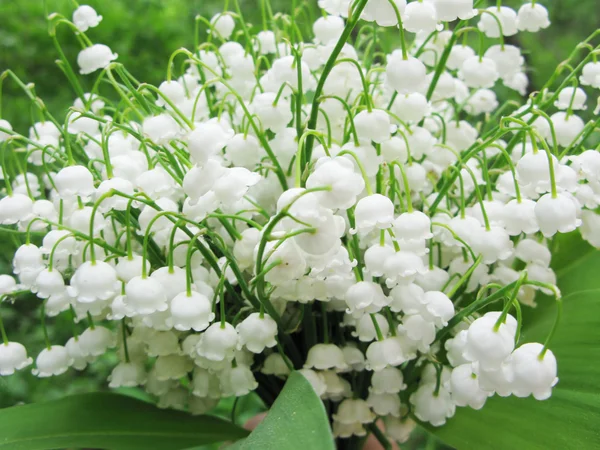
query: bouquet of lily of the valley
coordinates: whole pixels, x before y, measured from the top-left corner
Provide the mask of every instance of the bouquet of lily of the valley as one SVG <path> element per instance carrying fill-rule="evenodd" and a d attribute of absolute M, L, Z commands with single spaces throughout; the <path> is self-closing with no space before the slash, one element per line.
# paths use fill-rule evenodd
<path fill-rule="evenodd" d="M 3 312 L 29 291 L 37 296 L 44 342 L 32 349 L 10 340 L 10 329 L 1 328 L 0 375 L 31 369 L 38 378 L 84 370 L 108 352 L 116 352 L 119 361 L 106 381 L 110 388 L 138 388 L 163 408 L 208 414 L 224 399 L 257 393 L 268 407 L 276 401 L 288 376 L 306 399 L 321 397 L 308 411 L 313 418 L 329 417 L 339 447 L 358 449 L 369 432 L 386 448 L 407 440 L 416 422 L 440 428 L 462 408 L 478 409 L 484 422 L 487 400 L 496 395 L 549 399 L 557 382 L 557 360 L 552 349 L 563 305 L 553 261 L 561 233 L 576 232 L 593 246 L 600 246 L 600 153 L 592 147 L 599 120 L 585 122 L 590 88 L 600 88 L 600 64 L 594 35 L 579 45 L 539 91 L 529 92 L 524 57 L 509 37 L 549 27 L 548 10 L 534 0 L 517 9 L 467 0 L 320 0 L 317 16 L 308 4 L 295 5 L 291 14 L 274 13 L 267 1 L 261 1 L 262 25 L 246 23 L 236 2 L 209 20 L 198 15 L 194 46 L 174 51 L 166 67 L 166 79 L 157 87 L 137 80 L 144 71 L 124 67 L 108 45 L 92 42 L 93 30 L 103 19 L 91 6 L 77 6 L 71 19 L 55 13 L 48 16 L 50 34 L 60 54 L 58 63 L 75 90 L 73 107 L 56 117 L 28 85 L 9 70 L 2 73 L 3 83 L 16 83 L 30 100 L 36 121 L 27 132 L 17 133 L 6 120 L 0 120 L 0 139 L 4 190 L 0 203 L 0 224 L 21 243 L 13 257 L 14 276 L 0 275 Z M 75 64 L 63 54 L 56 33 L 58 27 L 69 28 L 82 47 Z M 72 324 L 72 338 L 59 343 L 46 326 L 59 315 Z M 332 439 L 324 437 L 310 448 L 331 448 Z M 275 448 L 251 439 L 242 448 Z M 535 334 L 522 333 L 531 321 L 538 327 Z M 213 442 L 239 436 L 214 433 Z"/>

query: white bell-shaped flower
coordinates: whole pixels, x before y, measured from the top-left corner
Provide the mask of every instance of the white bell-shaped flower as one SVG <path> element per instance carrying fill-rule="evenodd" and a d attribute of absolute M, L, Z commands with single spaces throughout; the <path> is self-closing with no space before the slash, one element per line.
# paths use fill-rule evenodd
<path fill-rule="evenodd" d="M 381 143 L 390 138 L 390 126 L 391 128 L 390 116 L 383 110 L 375 109 L 371 111 L 363 110 L 354 117 L 354 125 L 359 139 Z"/>
<path fill-rule="evenodd" d="M 65 293 L 66 291 L 63 276 L 58 270 L 54 269 L 51 271 L 48 269 L 43 269 L 37 276 L 34 284 L 31 288 L 31 291 L 36 294 L 40 298 L 48 298 L 52 296 L 57 296 Z"/>
<path fill-rule="evenodd" d="M 401 251 L 396 252 L 387 258 L 384 263 L 384 274 L 386 277 L 386 285 L 390 288 L 399 284 L 409 284 L 413 282 L 418 274 L 426 273 L 428 269 L 423 262 L 423 259 L 415 253 L 408 251 L 401 250 Z"/>
<path fill-rule="evenodd" d="M 382 246 L 378 243 L 368 248 L 364 253 L 363 260 L 366 272 L 373 277 L 381 277 L 384 273 L 384 263 L 387 258 L 395 253 L 394 247 L 387 245 Z"/>
<path fill-rule="evenodd" d="M 266 375 L 273 375 L 281 378 L 285 378 L 290 374 L 290 370 L 285 361 L 283 356 L 278 353 L 272 353 L 267 356 L 262 367 L 261 372 Z"/>
<path fill-rule="evenodd" d="M 226 205 L 233 204 L 243 198 L 247 193 L 249 188 L 257 184 L 261 179 L 260 175 L 242 167 L 233 167 L 226 170 L 213 184 L 212 189 L 218 201 Z"/>
<path fill-rule="evenodd" d="M 216 32 L 218 36 L 225 40 L 229 39 L 234 30 L 235 26 L 235 22 L 233 18 L 230 14 L 223 13 L 219 13 L 211 18 L 210 23 Z"/>
<path fill-rule="evenodd" d="M 165 409 L 170 409 L 184 411 L 188 402 L 189 394 L 188 390 L 180 386 L 174 385 L 170 386 L 168 391 L 160 396 L 156 405 L 158 408 Z"/>
<path fill-rule="evenodd" d="M 453 369 L 450 380 L 450 389 L 452 393 L 452 399 L 457 406 L 468 406 L 476 410 L 482 409 L 488 397 L 494 393 L 482 390 L 479 385 L 477 373 L 473 371 L 472 364 L 463 364 Z"/>
<path fill-rule="evenodd" d="M 560 193 L 554 198 L 551 194 L 544 194 L 537 202 L 534 211 L 542 234 L 547 237 L 551 237 L 558 232 L 563 233 L 567 233 L 576 229 L 581 225 L 581 221 L 578 217 L 578 208 L 573 200 L 566 195 Z"/>
<path fill-rule="evenodd" d="M 72 364 L 73 360 L 64 346 L 54 345 L 48 348 L 44 348 L 39 354 L 36 359 L 36 368 L 32 369 L 32 373 L 36 376 L 41 378 L 60 375 L 66 372 Z"/>
<path fill-rule="evenodd" d="M 238 397 L 243 396 L 251 392 L 257 388 L 258 384 L 255 379 L 252 371 L 249 366 L 242 365 L 238 365 L 222 372 L 221 377 L 221 390 L 223 396 L 234 396 Z"/>
<path fill-rule="evenodd" d="M 341 438 L 349 438 L 353 436 L 363 437 L 367 435 L 367 432 L 362 423 L 358 422 L 355 422 L 347 424 L 339 422 L 334 420 L 332 428 L 334 437 Z"/>
<path fill-rule="evenodd" d="M 551 259 L 551 253 L 547 246 L 535 240 L 527 238 L 520 241 L 515 248 L 515 256 L 526 263 L 534 263 L 545 267 L 549 266 Z"/>
<path fill-rule="evenodd" d="M 183 331 L 187 331 L 191 329 L 195 331 L 204 331 L 214 319 L 215 315 L 212 311 L 212 301 L 204 295 L 196 291 L 192 291 L 186 292 L 184 291 L 174 297 L 169 305 L 169 309 L 171 316 L 168 321 L 176 330 Z"/>
<path fill-rule="evenodd" d="M 361 176 L 354 171 L 354 165 L 348 159 L 340 157 L 321 157 L 317 162 L 314 170 L 308 178 L 306 184 L 307 189 L 312 189 L 317 187 L 330 186 L 332 190 L 317 192 L 316 194 L 322 206 L 333 209 L 346 209 L 355 204 L 357 196 L 364 190 L 365 183 Z"/>
<path fill-rule="evenodd" d="M 539 226 L 536 219 L 535 210 L 536 202 L 528 199 L 521 199 L 521 201 L 514 199 L 505 204 L 502 212 L 504 225 L 507 233 L 512 236 L 517 236 L 522 233 L 531 234 L 539 231 Z"/>
<path fill-rule="evenodd" d="M 464 81 L 467 86 L 473 88 L 492 88 L 499 77 L 499 73 L 496 63 L 492 59 L 485 57 L 473 56 L 466 59 L 463 63 L 459 71 L 459 75 Z"/>
<path fill-rule="evenodd" d="M 71 366 L 77 370 L 83 370 L 87 367 L 88 363 L 92 362 L 96 357 L 84 354 L 79 341 L 79 337 L 72 337 L 66 342 L 65 347 L 70 357 L 73 361 Z"/>
<path fill-rule="evenodd" d="M 455 313 L 454 304 L 447 295 L 440 291 L 426 291 L 424 295 L 425 310 L 423 314 L 425 318 L 433 322 L 437 328 L 442 328 L 446 326 Z"/>
<path fill-rule="evenodd" d="M 0 199 L 0 224 L 5 225 L 11 225 L 27 219 L 31 216 L 33 208 L 33 202 L 27 195 L 16 193 L 11 194 L 13 195 L 8 195 Z"/>
<path fill-rule="evenodd" d="M 276 344 L 277 324 L 269 315 L 265 314 L 261 317 L 260 313 L 252 313 L 240 323 L 236 327 L 239 337 L 238 348 L 240 349 L 244 346 L 253 353 L 260 353 L 266 348 L 273 348 Z"/>
<path fill-rule="evenodd" d="M 280 285 L 288 282 L 292 280 L 296 280 L 302 277 L 306 271 L 306 259 L 299 246 L 292 240 L 286 240 L 271 253 L 264 266 L 279 260 L 279 264 L 273 267 L 264 277 L 266 281 L 274 285 Z M 268 253 L 276 244 L 272 242 L 267 245 L 266 249 Z"/>
<path fill-rule="evenodd" d="M 397 336 L 395 337 L 389 337 L 380 341 L 376 341 L 370 344 L 366 351 L 367 369 L 376 372 L 391 366 L 397 366 L 408 360 L 410 356 L 413 356 L 413 350 L 410 344 L 403 338 Z"/>
<path fill-rule="evenodd" d="M 535 32 L 548 27 L 550 23 L 547 9 L 542 5 L 538 3 L 529 2 L 522 5 L 518 11 L 517 26 L 520 31 L 526 31 Z"/>
<path fill-rule="evenodd" d="M 278 102 L 275 105 L 276 93 L 270 92 L 263 92 L 255 95 L 250 106 L 251 112 L 257 116 L 265 129 L 268 129 L 276 133 L 284 130 L 293 118 L 290 108 L 290 102 L 283 98 L 279 98 Z"/>
<path fill-rule="evenodd" d="M 600 62 L 591 61 L 585 64 L 582 70 L 582 74 L 580 76 L 580 81 L 582 85 L 586 86 L 590 86 L 594 88 L 600 88 Z"/>
<path fill-rule="evenodd" d="M 409 417 L 407 417 L 400 419 L 396 417 L 390 416 L 384 417 L 385 431 L 386 435 L 390 437 L 398 443 L 401 444 L 407 442 L 410 438 L 411 433 L 416 427 L 416 422 Z"/>
<path fill-rule="evenodd" d="M 61 198 L 77 197 L 78 196 L 86 198 L 95 192 L 93 175 L 86 167 L 78 165 L 71 166 L 68 166 L 60 170 L 55 177 L 54 180 L 58 193 Z"/>
<path fill-rule="evenodd" d="M 450 276 L 447 271 L 437 266 L 432 266 L 434 267 L 430 267 L 426 273 L 417 275 L 415 280 L 415 284 L 421 287 L 425 291 L 441 291 L 445 287 L 449 280 Z"/>
<path fill-rule="evenodd" d="M 410 340 L 419 351 L 424 352 L 428 352 L 431 344 L 435 339 L 436 329 L 435 324 L 422 316 L 417 314 L 418 315 L 406 315 L 402 317 L 402 322 L 398 327 L 398 332 Z"/>
<path fill-rule="evenodd" d="M 359 317 L 365 313 L 372 313 L 377 312 L 387 305 L 389 303 L 389 299 L 385 295 L 382 288 L 379 284 L 367 281 L 360 281 L 350 287 L 347 291 L 344 298 L 348 308 L 348 312 L 354 316 Z"/>
<path fill-rule="evenodd" d="M 352 344 L 348 344 L 341 348 L 344 355 L 345 361 L 348 367 L 347 371 L 362 372 L 365 368 L 365 357 L 363 353 L 359 348 Z"/>
<path fill-rule="evenodd" d="M 183 377 L 186 377 L 189 372 L 193 370 L 193 362 L 186 356 L 170 354 L 170 355 L 159 356 L 156 360 L 154 368 L 156 378 L 163 381 L 170 380 L 177 380 Z"/>
<path fill-rule="evenodd" d="M 164 288 L 160 282 L 150 277 L 137 276 L 128 281 L 125 287 L 126 296 L 125 303 L 130 308 L 134 315 L 145 315 L 168 310 L 167 299 Z"/>
<path fill-rule="evenodd" d="M 447 353 L 448 360 L 453 367 L 456 367 L 469 362 L 464 356 L 464 352 L 467 344 L 467 330 L 460 330 L 453 338 L 449 339 L 445 342 L 444 347 Z"/>
<path fill-rule="evenodd" d="M 573 110 L 584 110 L 588 107 L 585 105 L 587 98 L 584 90 L 578 87 L 567 87 L 558 92 L 558 97 L 554 104 L 558 109 L 565 110 L 569 108 Z"/>
<path fill-rule="evenodd" d="M 356 330 L 353 334 L 362 342 L 371 342 L 377 339 L 377 331 L 374 326 L 372 317 L 374 317 L 376 322 L 383 337 L 387 337 L 389 330 L 389 324 L 386 318 L 380 314 L 375 314 L 372 316 L 369 314 L 365 314 L 357 320 Z"/>
<path fill-rule="evenodd" d="M 512 36 L 517 34 L 517 13 L 511 8 L 504 6 L 498 7 L 490 7 L 486 9 L 490 14 L 487 13 L 481 14 L 478 24 L 478 28 L 487 36 L 491 38 L 496 38 L 500 37 L 501 31 L 503 36 Z M 502 28 L 502 30 L 498 25 L 499 21 Z"/>
<path fill-rule="evenodd" d="M 336 371 L 344 371 L 347 367 L 343 352 L 339 347 L 333 344 L 316 344 L 309 350 L 304 367 L 306 369 L 327 370 L 332 369 Z"/>
<path fill-rule="evenodd" d="M 405 30 L 414 33 L 420 33 L 418 32 L 429 33 L 435 31 L 437 24 L 437 12 L 433 3 L 427 2 L 411 2 L 406 5 L 403 16 L 403 25 Z"/>
<path fill-rule="evenodd" d="M 102 261 L 91 262 L 87 261 L 78 267 L 70 281 L 70 286 L 66 288 L 70 296 L 75 298 L 79 303 L 92 303 L 98 301 L 110 299 L 116 295 L 120 286 L 115 269 L 109 264 Z"/>
<path fill-rule="evenodd" d="M 374 413 L 380 416 L 386 416 L 390 415 L 396 417 L 400 417 L 401 411 L 401 405 L 399 396 L 397 394 L 387 393 L 377 394 L 373 392 L 370 392 L 366 400 L 367 403 Z"/>
<path fill-rule="evenodd" d="M 394 27 L 398 26 L 398 19 L 395 11 L 398 10 L 399 14 L 403 14 L 406 4 L 406 0 L 391 0 L 395 6 L 395 9 L 388 0 L 369 0 L 366 5 L 361 16 L 362 19 L 370 22 L 375 21 L 378 25 L 383 27 L 394 26 Z"/>
<path fill-rule="evenodd" d="M 362 234 L 370 233 L 373 229 L 386 229 L 391 227 L 394 219 L 394 206 L 389 198 L 379 194 L 375 194 L 362 198 L 357 204 L 355 210 L 355 232 L 359 232 Z"/>
<path fill-rule="evenodd" d="M 413 57 L 408 57 L 408 59 L 403 59 L 402 53 L 397 50 L 388 56 L 388 61 L 386 67 L 386 80 L 392 88 L 400 94 L 409 94 L 422 91 L 425 85 L 426 69 L 424 64 L 419 60 Z"/>
<path fill-rule="evenodd" d="M 475 50 L 471 47 L 462 43 L 461 45 L 454 45 L 451 50 L 448 58 L 447 67 L 451 70 L 457 70 L 461 67 L 465 60 L 476 55 Z"/>
<path fill-rule="evenodd" d="M 417 123 L 427 116 L 431 113 L 431 105 L 423 93 L 416 92 L 408 94 L 398 95 L 390 110 L 403 121 Z M 406 137 L 410 140 L 414 136 L 410 135 Z M 405 162 L 405 159 L 401 159 L 400 162 Z"/>
<path fill-rule="evenodd" d="M 431 230 L 431 219 L 425 214 L 419 211 L 403 213 L 395 219 L 393 226 L 396 237 L 405 240 L 421 240 L 433 237 Z"/>
<path fill-rule="evenodd" d="M 87 328 L 79 337 L 78 342 L 83 355 L 86 356 L 90 356 L 94 357 L 102 355 L 110 348 L 114 347 L 116 344 L 116 340 L 114 335 L 111 330 L 101 326 Z"/>
<path fill-rule="evenodd" d="M 80 5 L 73 13 L 73 22 L 78 30 L 81 32 L 85 32 L 90 28 L 94 28 L 99 24 L 102 19 L 102 16 L 97 14 L 94 8 L 88 5 Z"/>
<path fill-rule="evenodd" d="M 0 343 L 0 376 L 5 376 L 12 375 L 15 371 L 20 370 L 28 366 L 33 362 L 32 358 L 28 357 L 26 348 L 22 344 L 15 342 Z"/>
<path fill-rule="evenodd" d="M 499 105 L 495 92 L 489 89 L 479 89 L 468 99 L 464 109 L 470 114 L 475 115 L 492 113 Z"/>
<path fill-rule="evenodd" d="M 588 242 L 588 243 L 597 248 L 600 248 L 600 216 L 592 211 L 584 210 L 581 217 L 582 223 L 580 230 L 582 238 Z"/>
<path fill-rule="evenodd" d="M 270 30 L 263 30 L 256 35 L 258 43 L 259 53 L 262 55 L 272 54 L 276 53 L 276 49 L 277 45 L 276 38 L 275 34 Z"/>
<path fill-rule="evenodd" d="M 320 396 L 324 399 L 329 399 L 336 402 L 342 400 L 342 399 L 351 397 L 352 393 L 352 389 L 350 383 L 340 376 L 334 371 L 328 371 L 316 372 L 323 377 L 326 386 L 325 393 Z"/>
<path fill-rule="evenodd" d="M 336 414 L 333 414 L 334 421 L 344 424 L 348 424 L 348 425 L 356 423 L 365 424 L 373 422 L 376 417 L 365 400 L 359 399 L 346 399 L 340 403 Z"/>
<path fill-rule="evenodd" d="M 316 42 L 322 44 L 327 44 L 333 41 L 337 41 L 343 32 L 344 26 L 344 20 L 337 16 L 325 16 L 317 19 L 313 25 L 313 30 Z"/>
<path fill-rule="evenodd" d="M 564 147 L 568 147 L 580 134 L 583 130 L 585 126 L 584 121 L 579 117 L 564 111 L 560 111 L 550 116 L 554 129 L 558 144 Z"/>
<path fill-rule="evenodd" d="M 115 267 L 117 273 L 118 279 L 126 283 L 130 281 L 134 277 L 142 275 L 142 269 L 144 262 L 143 258 L 139 255 L 132 254 L 131 259 L 127 256 L 119 259 L 119 260 Z M 148 270 L 149 266 L 146 260 L 145 264 Z"/>
<path fill-rule="evenodd" d="M 507 314 L 505 322 L 496 327 L 496 323 L 498 319 L 498 314 L 491 314 L 489 313 L 471 323 L 467 332 L 467 339 L 464 353 L 464 357 L 472 362 L 478 362 L 480 367 L 493 369 L 498 368 L 513 351 L 515 344 L 516 320 L 511 316 Z"/>
<path fill-rule="evenodd" d="M 134 184 L 124 178 L 114 177 L 110 179 L 102 181 L 96 190 L 96 197 L 99 198 L 113 190 L 118 191 L 126 195 L 134 196 Z M 114 195 L 103 199 L 102 203 L 98 206 L 98 210 L 105 213 L 111 210 L 123 211 L 127 209 L 129 199 L 118 195 Z"/>
<path fill-rule="evenodd" d="M 472 239 L 471 246 L 475 253 L 482 255 L 484 264 L 491 264 L 499 260 L 504 260 L 510 257 L 513 252 L 513 244 L 508 233 L 503 227 L 497 226 L 491 226 L 490 229 L 483 229 L 478 230 Z"/>
<path fill-rule="evenodd" d="M 318 0 L 318 6 L 324 10 L 329 14 L 342 17 L 347 17 L 349 9 L 351 2 L 350 0 Z"/>
<path fill-rule="evenodd" d="M 196 126 L 196 128 L 187 135 L 188 147 L 192 160 L 198 164 L 204 164 L 212 157 L 223 150 L 229 141 L 234 135 L 233 129 L 227 129 L 215 122 L 206 122 Z"/>
<path fill-rule="evenodd" d="M 464 20 L 472 18 L 476 14 L 476 10 L 473 9 L 473 0 L 433 0 L 439 20 L 444 21 L 453 21 L 459 18 Z"/>
<path fill-rule="evenodd" d="M 145 118 L 142 125 L 142 133 L 152 141 L 158 144 L 166 144 L 179 136 L 182 130 L 176 120 L 169 113 L 164 113 L 152 116 Z"/>
<path fill-rule="evenodd" d="M 108 46 L 101 44 L 95 44 L 80 51 L 77 58 L 77 62 L 80 68 L 80 73 L 84 75 L 89 74 L 98 70 L 106 68 L 111 62 L 117 59 L 118 55 L 112 52 Z"/>
<path fill-rule="evenodd" d="M 203 357 L 213 361 L 232 360 L 238 345 L 238 334 L 236 330 L 231 324 L 226 323 L 222 326 L 220 322 L 216 322 L 209 327 L 203 334 L 196 348 L 197 353 Z"/>
<path fill-rule="evenodd" d="M 227 160 L 231 162 L 234 166 L 240 166 L 248 169 L 252 169 L 260 162 L 261 154 L 264 153 L 257 138 L 251 135 L 237 134 L 228 142 L 226 149 L 226 154 Z"/>
<path fill-rule="evenodd" d="M 219 376 L 205 369 L 198 367 L 196 367 L 193 372 L 192 391 L 192 395 L 199 397 L 219 398 L 221 397 Z"/>
<path fill-rule="evenodd" d="M 410 402 L 414 408 L 413 410 L 416 417 L 421 420 L 430 423 L 434 426 L 441 426 L 445 424 L 447 419 L 454 415 L 456 408 L 449 391 L 444 387 L 441 384 L 437 393 L 435 392 L 436 388 L 436 383 L 426 383 L 420 385 L 418 389 L 410 396 Z"/>
<path fill-rule="evenodd" d="M 512 394 L 518 397 L 526 397 L 531 395 L 538 400 L 545 400 L 550 397 L 554 386 L 558 382 L 557 373 L 557 361 L 552 351 L 548 350 L 542 355 L 544 345 L 537 343 L 526 343 L 514 350 L 509 363 L 513 375 L 512 384 Z"/>
<path fill-rule="evenodd" d="M 408 386 L 404 382 L 404 378 L 402 372 L 398 369 L 394 367 L 386 367 L 380 371 L 374 372 L 371 379 L 371 384 L 369 391 L 376 394 L 382 394 L 386 393 L 391 394 L 396 394 L 404 389 Z"/>
<path fill-rule="evenodd" d="M 4 274 L 0 274 L 0 295 L 3 295 L 11 293 L 18 288 L 15 280 L 12 276 Z"/>
<path fill-rule="evenodd" d="M 135 362 L 121 362 L 116 366 L 115 366 L 108 378 L 109 383 L 109 387 L 113 388 L 126 387 L 134 387 L 143 385 L 146 381 L 147 378 L 145 369 L 142 363 Z"/>
<path fill-rule="evenodd" d="M 424 313 L 426 303 L 423 288 L 416 284 L 413 283 L 409 284 L 402 284 L 395 287 L 390 291 L 389 296 L 391 300 L 389 305 L 391 310 L 394 312 L 402 312 L 406 314 L 419 314 Z"/>

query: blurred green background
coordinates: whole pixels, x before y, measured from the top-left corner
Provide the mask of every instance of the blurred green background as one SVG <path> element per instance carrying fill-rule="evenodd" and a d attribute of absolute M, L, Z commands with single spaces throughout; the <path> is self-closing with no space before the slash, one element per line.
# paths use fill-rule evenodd
<path fill-rule="evenodd" d="M 191 48 L 194 41 L 194 18 L 198 13 L 209 18 L 223 8 L 224 0 L 88 0 L 104 18 L 100 25 L 86 33 L 93 42 L 106 44 L 119 54 L 119 60 L 141 81 L 158 84 L 165 78 L 168 57 L 176 49 L 183 46 Z M 55 63 L 57 55 L 48 34 L 43 0 L 0 0 L 0 71 L 11 68 L 23 81 L 35 83 L 37 93 L 57 116 L 73 103 L 74 93 Z M 529 68 L 532 89 L 537 89 L 544 83 L 559 61 L 563 60 L 579 42 L 589 35 L 598 25 L 598 0 L 541 0 L 550 11 L 552 26 L 538 33 L 521 33 L 507 41 L 523 48 Z M 36 401 L 58 397 L 69 393 L 90 391 L 105 385 L 106 374 L 116 362 L 107 357 L 87 369 L 83 377 L 73 370 L 58 378 L 35 380 L 26 370 L 10 377 L 0 377 L 0 408 L 24 401 Z M 12 339 L 23 342 L 34 356 L 39 349 L 42 338 L 36 311 L 37 299 L 31 297 L 19 300 L 13 307 L 3 309 L 3 315 Z M 11 81 L 2 88 L 2 116 L 11 122 L 16 130 L 26 133 L 31 121 L 29 103 Z M 16 244 L 12 236 L 2 233 L 0 237 L 0 273 L 10 273 L 10 261 Z M 65 317 L 50 321 L 52 340 L 63 343 L 71 336 L 71 327 Z M 59 32 L 59 39 L 67 56 L 74 62 L 79 48 L 73 35 L 64 26 Z M 259 0 L 239 0 L 247 21 L 260 25 Z M 47 0 L 48 12 L 58 12 L 70 18 L 74 8 L 71 0 Z M 291 0 L 270 0 L 274 11 L 290 12 Z M 516 8 L 523 2 L 511 0 L 503 3 Z M 394 31 L 389 30 L 389 39 L 395 40 Z M 316 0 L 305 0 L 315 8 Z M 91 83 L 94 77 L 86 77 L 85 83 Z M 416 442 L 424 443 L 422 435 Z M 436 446 L 433 442 L 429 442 L 430 449 Z"/>

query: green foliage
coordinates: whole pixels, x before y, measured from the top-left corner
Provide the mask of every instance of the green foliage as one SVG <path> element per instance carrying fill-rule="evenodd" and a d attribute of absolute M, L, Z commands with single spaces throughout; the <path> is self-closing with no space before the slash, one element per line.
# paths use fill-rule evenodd
<path fill-rule="evenodd" d="M 214 417 L 206 416 L 192 416 L 181 412 L 161 410 L 150 404 L 129 397 L 106 393 L 96 393 L 68 397 L 58 400 L 8 408 L 0 410 L 0 450 L 40 450 L 70 447 L 87 447 L 111 450 L 145 450 L 149 449 L 174 450 L 186 448 L 192 446 L 238 439 L 246 435 L 246 431 L 230 423 Z"/>
<path fill-rule="evenodd" d="M 429 429 L 448 443 L 462 450 L 486 448 L 492 450 L 519 449 L 528 450 L 597 448 L 600 444 L 600 430 L 597 425 L 600 414 L 600 394 L 597 385 L 600 374 L 600 366 L 596 363 L 600 358 L 600 329 L 597 324 L 597 319 L 600 315 L 600 282 L 597 271 L 600 261 L 600 251 L 595 250 L 573 235 L 558 238 L 554 262 L 559 277 L 558 284 L 563 293 L 564 309 L 562 320 L 550 346 L 558 361 L 558 371 L 559 381 L 550 399 L 542 402 L 533 399 L 505 398 L 496 397 L 489 399 L 484 408 L 479 411 L 461 407 L 445 427 Z M 556 306 L 553 299 L 545 297 L 538 300 L 539 308 L 530 310 L 523 333 L 523 342 L 543 342 L 551 327 L 556 315 Z"/>
<path fill-rule="evenodd" d="M 293 372 L 290 376 L 283 389 L 264 420 L 258 426 L 252 434 L 234 448 L 241 450 L 251 450 L 255 449 L 268 450 L 303 450 L 307 449 L 322 450 L 334 450 L 334 443 L 326 412 L 322 402 L 304 376 L 297 372 Z"/>

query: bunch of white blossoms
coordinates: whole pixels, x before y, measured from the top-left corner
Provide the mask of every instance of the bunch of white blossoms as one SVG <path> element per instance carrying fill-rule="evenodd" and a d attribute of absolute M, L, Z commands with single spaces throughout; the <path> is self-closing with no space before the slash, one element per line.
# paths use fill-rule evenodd
<path fill-rule="evenodd" d="M 440 426 L 455 413 L 456 406 L 480 409 L 493 394 L 547 399 L 557 381 L 557 362 L 549 346 L 552 330 L 544 344 L 520 343 L 521 307 L 534 308 L 537 291 L 554 295 L 561 306 L 549 245 L 557 234 L 578 230 L 591 245 L 600 246 L 600 153 L 585 146 L 599 121 L 585 122 L 579 115 L 586 107 L 586 89 L 600 88 L 599 50 L 588 39 L 552 75 L 546 87 L 517 102 L 528 91 L 522 51 L 504 40 L 520 31 L 535 32 L 549 25 L 547 10 L 534 0 L 515 11 L 505 5 L 476 10 L 472 0 L 334 0 L 319 0 L 324 14 L 309 24 L 301 8 L 290 17 L 263 9 L 264 26 L 251 26 L 237 13 L 226 11 L 208 20 L 198 16 L 199 30 L 207 30 L 192 50 L 178 49 L 169 60 L 166 79 L 157 87 L 136 80 L 107 45 L 93 44 L 84 33 L 102 19 L 91 7 L 81 6 L 70 21 L 57 14 L 50 16 L 51 29 L 67 23 L 85 46 L 77 59 L 80 74 L 99 73 L 91 91 L 86 93 L 68 59 L 61 63 L 78 96 L 61 124 L 11 71 L 3 74 L 20 85 L 42 118 L 23 136 L 0 120 L 5 195 L 0 201 L 0 224 L 23 242 L 14 255 L 14 276 L 0 276 L 0 294 L 8 301 L 27 291 L 39 297 L 44 331 L 48 320 L 60 314 L 73 318 L 74 337 L 58 344 L 48 332 L 33 371 L 39 378 L 81 369 L 114 348 L 121 360 L 108 379 L 110 387 L 138 386 L 158 398 L 158 406 L 204 413 L 222 398 L 256 391 L 269 405 L 292 369 L 303 373 L 323 400 L 333 403 L 333 429 L 337 437 L 364 436 L 369 424 L 383 417 L 390 439 L 405 441 L 416 419 Z M 4 345 L 0 345 L 0 374 L 8 375 L 33 363 L 23 345 L 9 341 L 3 329 Z M 390 53 L 382 32 L 395 36 L 401 47 Z M 493 88 L 504 84 L 511 99 L 499 98 Z"/>

